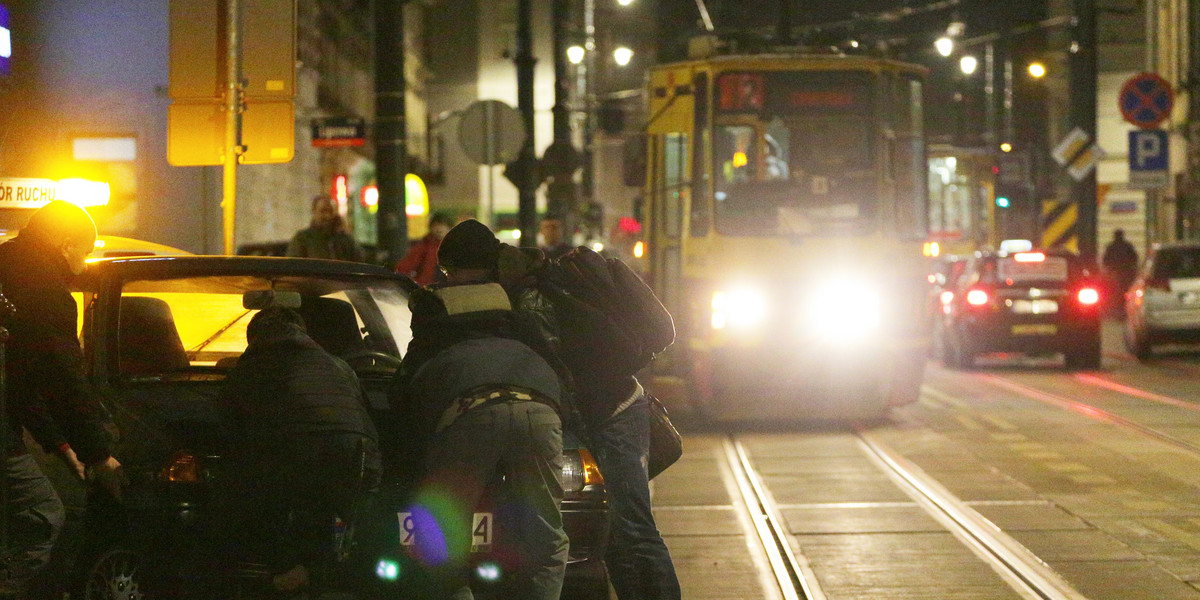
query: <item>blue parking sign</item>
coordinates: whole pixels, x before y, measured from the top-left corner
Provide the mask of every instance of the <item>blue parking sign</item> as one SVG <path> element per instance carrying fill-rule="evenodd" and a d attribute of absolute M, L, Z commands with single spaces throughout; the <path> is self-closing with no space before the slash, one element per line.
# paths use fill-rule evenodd
<path fill-rule="evenodd" d="M 1169 145 L 1167 132 L 1162 130 L 1149 129 L 1129 131 L 1129 154 L 1130 186 L 1136 189 L 1152 189 L 1166 186 L 1169 180 L 1168 172 L 1169 162 Z"/>

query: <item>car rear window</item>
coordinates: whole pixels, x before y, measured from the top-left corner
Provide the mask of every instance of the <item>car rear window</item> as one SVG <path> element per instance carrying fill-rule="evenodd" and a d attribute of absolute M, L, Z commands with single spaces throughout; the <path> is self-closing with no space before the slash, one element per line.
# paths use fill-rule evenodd
<path fill-rule="evenodd" d="M 1200 248 L 1171 248 L 1167 249 L 1161 249 L 1157 252 L 1154 262 L 1153 277 L 1160 279 L 1200 278 Z"/>
<path fill-rule="evenodd" d="M 1046 256 L 1039 260 L 1035 257 L 1030 259 L 1021 259 L 1021 254 L 997 258 L 997 271 L 998 279 L 1005 282 L 1018 283 L 1037 281 L 1042 282 L 1064 282 L 1068 279 L 1069 269 L 1069 264 L 1066 258 L 1059 256 Z"/>

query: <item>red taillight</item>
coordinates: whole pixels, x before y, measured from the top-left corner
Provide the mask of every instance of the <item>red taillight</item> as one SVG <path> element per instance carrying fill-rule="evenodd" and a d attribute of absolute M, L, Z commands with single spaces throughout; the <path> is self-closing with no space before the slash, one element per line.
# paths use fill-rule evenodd
<path fill-rule="evenodd" d="M 1027 263 L 1044 262 L 1046 257 L 1044 253 L 1038 252 L 1023 252 L 1014 254 L 1014 260 L 1017 262 Z"/>
<path fill-rule="evenodd" d="M 1098 303 L 1100 299 L 1100 293 L 1095 289 L 1086 287 L 1079 290 L 1077 294 L 1077 298 L 1080 304 L 1087 305 L 1094 305 Z"/>
<path fill-rule="evenodd" d="M 987 292 L 980 289 L 973 289 L 967 292 L 966 299 L 967 303 L 974 306 L 981 306 L 988 303 L 989 298 Z"/>

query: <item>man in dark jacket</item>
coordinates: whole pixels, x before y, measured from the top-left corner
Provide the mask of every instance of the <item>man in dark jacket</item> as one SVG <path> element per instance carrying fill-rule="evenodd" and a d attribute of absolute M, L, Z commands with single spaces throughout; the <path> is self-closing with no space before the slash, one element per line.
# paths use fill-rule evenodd
<path fill-rule="evenodd" d="M 7 324 L 10 334 L 6 359 L 8 408 L 6 438 L 10 543 L 0 584 L 0 594 L 24 594 L 34 574 L 45 566 L 64 519 L 63 504 L 23 443 L 22 424 L 30 424 L 42 444 L 61 435 L 60 452 L 73 451 L 90 470 L 90 476 L 117 498 L 120 493 L 121 465 L 111 454 L 107 415 L 94 396 L 84 374 L 82 353 L 77 334 L 77 305 L 70 292 L 69 281 L 85 271 L 85 260 L 94 247 L 97 229 L 85 210 L 65 202 L 53 202 L 35 212 L 16 238 L 0 246 L 0 284 L 6 297 L 15 305 L 16 314 Z"/>
<path fill-rule="evenodd" d="M 605 558 L 610 580 L 620 600 L 661 599 L 679 599 L 681 592 L 671 556 L 656 526 L 651 505 L 648 476 L 650 405 L 642 387 L 635 377 L 614 372 L 611 366 L 596 358 L 600 353 L 594 348 L 565 350 L 560 343 L 561 336 L 553 302 L 538 290 L 538 273 L 546 264 L 543 256 L 503 245 L 498 253 L 496 276 L 512 298 L 520 322 L 539 333 L 560 372 L 565 370 L 572 389 L 571 405 L 578 408 L 588 443 L 606 481 L 611 514 L 610 537 Z"/>
<path fill-rule="evenodd" d="M 348 519 L 362 493 L 378 484 L 380 461 L 377 431 L 369 416 L 357 375 L 345 362 L 327 353 L 307 335 L 302 318 L 290 308 L 270 307 L 256 314 L 247 327 L 248 346 L 227 378 L 222 401 L 227 412 L 236 486 L 214 516 L 223 528 L 241 534 L 239 541 L 252 547 L 231 549 L 265 561 L 276 570 L 275 587 L 283 591 L 293 591 L 307 584 L 307 566 L 331 551 L 331 523 L 335 516 Z M 283 532 L 269 528 L 291 513 L 293 524 Z"/>
<path fill-rule="evenodd" d="M 1123 229 L 1116 229 L 1113 233 L 1113 239 L 1106 247 L 1102 256 L 1102 264 L 1114 287 L 1113 299 L 1116 306 L 1124 306 L 1121 299 L 1136 277 L 1139 257 L 1137 252 L 1133 245 L 1127 241 Z"/>
<path fill-rule="evenodd" d="M 363 252 L 347 229 L 345 221 L 339 213 L 337 204 L 333 199 L 323 196 L 318 196 L 312 199 L 311 210 L 311 222 L 309 227 L 296 233 L 287 248 L 287 256 L 328 259 L 359 262 L 363 260 Z"/>
<path fill-rule="evenodd" d="M 413 504 L 416 556 L 440 575 L 440 595 L 469 598 L 464 569 L 472 541 L 472 513 L 490 482 L 505 474 L 502 497 L 515 499 L 511 507 L 497 507 L 498 515 L 511 520 L 509 530 L 519 536 L 515 563 L 504 568 L 515 575 L 503 597 L 537 600 L 557 600 L 561 591 L 568 549 L 559 506 L 562 499 L 562 427 L 559 415 L 560 387 L 557 375 L 537 352 L 519 341 L 508 297 L 500 285 L 487 282 L 494 270 L 497 242 L 487 227 L 474 220 L 465 222 L 448 233 L 439 250 L 439 262 L 447 274 L 448 285 L 417 294 L 413 302 L 413 337 L 394 386 L 394 404 L 413 419 L 422 450 L 425 478 Z"/>

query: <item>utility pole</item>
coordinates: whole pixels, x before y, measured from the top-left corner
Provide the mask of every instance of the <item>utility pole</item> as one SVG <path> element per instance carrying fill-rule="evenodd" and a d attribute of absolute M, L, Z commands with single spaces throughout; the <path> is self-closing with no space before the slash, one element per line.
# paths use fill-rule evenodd
<path fill-rule="evenodd" d="M 515 63 L 517 72 L 518 106 L 527 134 L 515 165 L 515 177 L 510 177 L 517 185 L 519 194 L 518 213 L 520 232 L 520 246 L 525 247 L 537 247 L 536 194 L 541 179 L 537 175 L 538 168 L 534 145 L 534 69 L 536 61 L 532 55 L 531 0 L 518 0 L 517 30 Z"/>
<path fill-rule="evenodd" d="M 1196 239 L 1198 209 L 1200 205 L 1200 0 L 1190 0 L 1188 4 L 1189 8 L 1188 28 L 1189 40 L 1189 69 L 1186 86 L 1188 90 L 1187 159 L 1186 192 L 1182 194 L 1183 204 L 1179 210 L 1186 220 L 1182 239 Z"/>
<path fill-rule="evenodd" d="M 226 19 L 227 25 L 225 73 L 225 123 L 222 166 L 223 170 L 223 195 L 221 204 L 223 211 L 223 244 L 224 254 L 235 255 L 235 236 L 237 181 L 237 166 L 243 149 L 241 145 L 241 129 L 243 104 L 241 78 L 241 14 L 239 0 L 228 0 L 226 6 Z"/>
<path fill-rule="evenodd" d="M 1070 105 L 1069 118 L 1070 124 L 1083 130 L 1092 140 L 1096 140 L 1097 130 L 1097 48 L 1095 0 L 1073 0 L 1074 14 L 1074 35 L 1069 62 L 1070 72 Z M 1072 199 L 1077 209 L 1077 219 L 1076 224 L 1080 256 L 1092 262 L 1097 258 L 1097 189 L 1096 172 L 1094 168 L 1086 177 L 1072 185 Z"/>
<path fill-rule="evenodd" d="M 375 0 L 375 21 L 376 109 L 374 133 L 376 148 L 376 178 L 379 195 L 377 218 L 377 247 L 386 251 L 387 265 L 393 265 L 403 257 L 407 247 L 407 224 L 405 182 L 407 171 L 405 48 L 405 38 L 403 9 L 407 0 Z"/>
<path fill-rule="evenodd" d="M 578 165 L 578 154 L 572 144 L 571 135 L 570 112 L 567 104 L 570 95 L 566 52 L 567 40 L 567 24 L 570 11 L 570 0 L 553 0 L 552 12 L 553 30 L 552 35 L 555 94 L 555 103 L 552 110 L 553 122 L 553 143 L 544 153 L 543 161 L 550 179 L 547 186 L 547 214 L 562 219 L 566 233 L 575 231 L 576 193 L 573 175 Z"/>

